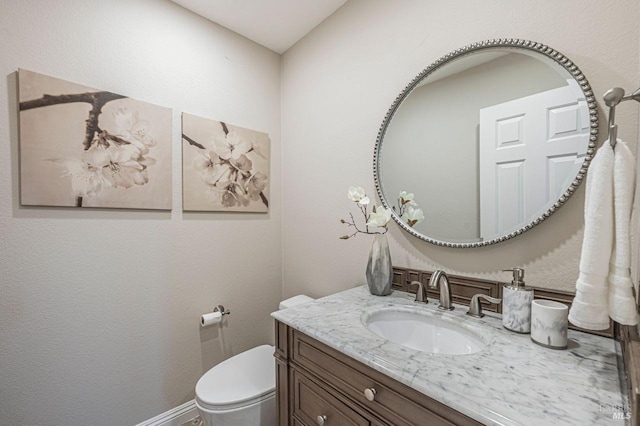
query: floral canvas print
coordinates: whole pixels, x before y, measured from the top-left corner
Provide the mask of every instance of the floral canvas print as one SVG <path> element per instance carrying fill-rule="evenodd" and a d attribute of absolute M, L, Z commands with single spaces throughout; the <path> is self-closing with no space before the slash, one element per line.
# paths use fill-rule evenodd
<path fill-rule="evenodd" d="M 267 134 L 184 113 L 182 117 L 183 159 L 183 209 L 189 211 L 225 211 L 248 212 L 267 212 L 269 205 L 269 192 L 270 142 Z"/>
<path fill-rule="evenodd" d="M 171 109 L 136 100 L 110 92 L 98 90 L 26 70 L 19 70 L 19 97 L 21 192 L 21 205 L 151 209 L 171 210 Z"/>

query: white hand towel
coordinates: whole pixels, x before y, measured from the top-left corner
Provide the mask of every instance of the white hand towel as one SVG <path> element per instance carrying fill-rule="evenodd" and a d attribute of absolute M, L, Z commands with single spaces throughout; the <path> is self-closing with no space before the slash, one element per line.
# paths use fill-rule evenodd
<path fill-rule="evenodd" d="M 615 227 L 614 244 L 609 273 L 609 316 L 616 322 L 626 325 L 636 325 L 638 320 L 631 276 L 631 242 L 630 233 L 632 210 L 635 192 L 636 170 L 635 158 L 626 143 L 618 139 L 615 149 L 615 155 L 613 176 L 614 188 L 614 221 Z"/>
<path fill-rule="evenodd" d="M 609 265 L 612 253 L 614 225 L 613 216 L 613 180 L 614 152 L 609 143 L 605 142 L 603 146 L 598 150 L 590 165 L 586 183 L 585 216 L 585 225 L 580 264 L 580 271 L 576 286 L 576 294 L 569 313 L 569 321 L 575 325 L 584 328 L 594 330 L 603 330 L 609 328 L 608 279 Z"/>
<path fill-rule="evenodd" d="M 631 237 L 631 278 L 635 289 L 636 299 L 640 293 L 638 286 L 639 286 L 640 276 L 639 272 L 640 266 L 640 197 L 640 185 L 636 184 L 634 203 L 632 208 L 630 233 Z M 639 174 L 636 170 L 636 176 Z M 635 165 L 639 165 L 637 161 Z"/>

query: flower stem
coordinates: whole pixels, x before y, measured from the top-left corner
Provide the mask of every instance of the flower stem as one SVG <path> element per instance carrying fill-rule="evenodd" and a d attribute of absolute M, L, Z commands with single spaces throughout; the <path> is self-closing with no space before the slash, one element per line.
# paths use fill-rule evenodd
<path fill-rule="evenodd" d="M 351 222 L 345 221 L 343 222 L 346 224 L 355 228 L 356 232 L 355 232 L 348 237 L 350 238 L 355 236 L 359 233 L 368 234 L 372 235 L 375 234 L 384 234 L 389 230 L 385 227 L 383 232 L 375 231 L 370 231 L 367 226 L 365 231 L 359 229 L 356 223 L 352 213 L 350 213 Z"/>

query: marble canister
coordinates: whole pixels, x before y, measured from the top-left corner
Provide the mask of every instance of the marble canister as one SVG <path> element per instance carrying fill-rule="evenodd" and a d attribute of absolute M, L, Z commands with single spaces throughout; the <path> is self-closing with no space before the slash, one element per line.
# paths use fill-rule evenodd
<path fill-rule="evenodd" d="M 559 349 L 567 349 L 568 312 L 568 306 L 562 303 L 548 300 L 533 300 L 532 307 L 531 338 L 533 342 L 548 348 Z"/>
<path fill-rule="evenodd" d="M 512 331 L 525 334 L 530 332 L 531 328 L 531 303 L 533 299 L 533 290 L 526 288 L 516 288 L 506 285 L 503 289 L 503 314 L 502 319 L 504 327 Z"/>

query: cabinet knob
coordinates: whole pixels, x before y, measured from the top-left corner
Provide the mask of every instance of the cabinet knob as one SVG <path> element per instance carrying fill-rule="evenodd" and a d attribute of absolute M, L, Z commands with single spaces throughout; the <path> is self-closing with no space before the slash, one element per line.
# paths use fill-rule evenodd
<path fill-rule="evenodd" d="M 375 388 L 366 388 L 364 391 L 364 395 L 367 400 L 369 401 L 373 401 L 375 400 L 376 392 Z"/>
<path fill-rule="evenodd" d="M 325 415 L 321 415 L 317 416 L 317 424 L 321 426 L 325 425 L 327 421 L 327 416 Z"/>

